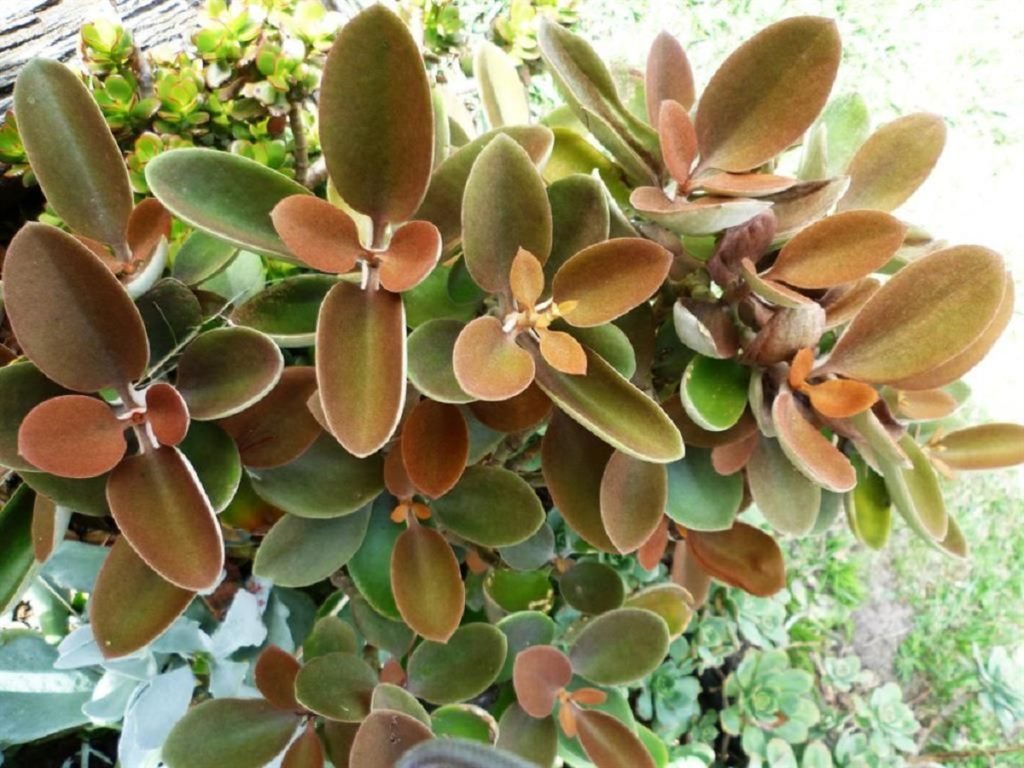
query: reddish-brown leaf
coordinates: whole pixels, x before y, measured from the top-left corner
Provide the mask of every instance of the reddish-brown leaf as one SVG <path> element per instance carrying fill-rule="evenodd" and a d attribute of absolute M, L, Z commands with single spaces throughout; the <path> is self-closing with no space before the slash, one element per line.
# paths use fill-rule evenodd
<path fill-rule="evenodd" d="M 758 443 L 759 433 L 755 431 L 733 442 L 717 446 L 712 449 L 711 456 L 712 467 L 721 475 L 730 475 L 740 471 L 747 465 Z"/>
<path fill-rule="evenodd" d="M 648 120 L 651 125 L 657 125 L 659 117 L 661 104 L 666 101 L 678 102 L 686 111 L 691 108 L 695 100 L 695 90 L 692 69 L 684 50 L 676 38 L 667 32 L 662 31 L 655 39 L 647 57 L 645 80 L 645 95 Z"/>
<path fill-rule="evenodd" d="M 157 198 L 146 198 L 134 207 L 128 220 L 126 238 L 133 259 L 137 262 L 144 264 L 148 262 L 162 238 L 169 238 L 171 229 L 171 216 Z"/>
<path fill-rule="evenodd" d="M 533 254 L 520 247 L 513 260 L 510 271 L 509 282 L 512 294 L 521 310 L 532 309 L 543 292 L 545 279 L 542 264 Z"/>
<path fill-rule="evenodd" d="M 878 399 L 878 393 L 873 387 L 862 382 L 844 379 L 835 379 L 808 386 L 807 393 L 814 409 L 825 416 L 832 418 L 849 418 L 870 408 Z"/>
<path fill-rule="evenodd" d="M 107 482 L 106 497 L 113 516 L 123 534 L 145 563 L 168 581 L 184 589 L 199 591 L 213 587 L 219 579 L 224 560 L 223 541 L 219 523 L 192 467 L 177 448 L 162 446 L 124 459 L 111 473 Z"/>
<path fill-rule="evenodd" d="M 281 764 L 281 768 L 323 768 L 325 760 L 323 747 L 317 735 L 314 722 L 310 721 L 303 732 L 289 747 Z"/>
<path fill-rule="evenodd" d="M 587 367 L 587 357 L 583 346 L 571 335 L 562 331 L 552 331 L 548 329 L 537 329 L 540 353 L 549 364 L 558 371 L 573 375 L 582 375 L 586 373 Z"/>
<path fill-rule="evenodd" d="M 63 477 L 86 478 L 98 476 L 110 470 L 120 462 L 127 448 L 124 432 L 127 424 L 119 420 L 110 406 L 100 399 L 83 395 L 65 395 L 45 400 L 30 411 L 24 419 L 18 431 L 18 451 L 23 458 L 40 470 Z"/>
<path fill-rule="evenodd" d="M 441 255 L 442 245 L 441 235 L 436 226 L 427 221 L 411 221 L 399 227 L 393 235 L 387 250 L 378 256 L 380 263 L 380 283 L 387 290 L 398 293 L 412 289 L 426 278 L 436 265 Z"/>
<path fill-rule="evenodd" d="M 552 410 L 551 400 L 534 383 L 521 392 L 505 401 L 477 401 L 469 404 L 470 410 L 477 419 L 490 428 L 503 432 L 510 433 L 523 431 L 540 423 Z"/>
<path fill-rule="evenodd" d="M 390 494 L 399 500 L 411 499 L 417 490 L 408 476 L 404 463 L 400 439 L 386 455 L 383 470 L 385 487 Z"/>
<path fill-rule="evenodd" d="M 677 183 L 685 186 L 688 182 L 693 163 L 697 154 L 697 138 L 693 123 L 685 107 L 677 101 L 667 100 L 661 102 L 657 118 L 657 124 L 663 160 L 670 174 Z"/>
<path fill-rule="evenodd" d="M 458 563 L 450 545 L 438 531 L 423 526 L 410 519 L 410 525 L 398 538 L 391 556 L 390 575 L 396 605 L 403 619 L 416 633 L 429 640 L 446 643 L 458 627 L 462 617 L 465 601 L 465 590 Z"/>
<path fill-rule="evenodd" d="M 880 287 L 881 283 L 876 278 L 868 277 L 849 285 L 839 286 L 828 291 L 819 302 L 826 311 L 826 329 L 831 329 L 845 324 L 855 316 Z"/>
<path fill-rule="evenodd" d="M 291 711 L 300 711 L 304 709 L 295 699 L 295 680 L 302 666 L 294 656 L 275 645 L 270 645 L 265 648 L 257 659 L 253 672 L 255 684 L 263 696 L 276 707 Z"/>
<path fill-rule="evenodd" d="M 950 415 L 958 408 L 959 404 L 955 397 L 943 389 L 930 389 L 928 390 L 912 391 L 894 390 L 886 398 L 896 417 L 919 421 L 935 420 L 944 418 Z"/>
<path fill-rule="evenodd" d="M 856 484 L 856 473 L 848 458 L 804 416 L 792 392 L 785 390 L 776 395 L 772 409 L 772 418 L 781 447 L 794 466 L 810 480 L 832 491 L 843 492 L 851 490 Z"/>
<path fill-rule="evenodd" d="M 522 650 L 516 655 L 513 668 L 513 683 L 517 699 L 520 705 L 532 718 L 544 718 L 551 714 L 559 694 L 571 681 L 573 674 L 572 664 L 567 656 L 555 647 L 548 645 L 535 645 Z"/>
<path fill-rule="evenodd" d="M 786 584 L 784 562 L 780 549 L 772 537 L 758 529 L 737 521 L 730 530 L 715 532 L 701 532 L 688 530 L 686 536 L 688 551 L 704 571 L 723 582 L 740 588 L 756 596 L 769 596 L 784 588 Z M 697 594 L 685 583 L 679 582 L 686 588 L 697 598 Z"/>
<path fill-rule="evenodd" d="M 465 468 L 469 449 L 469 433 L 465 419 L 457 406 L 424 399 L 419 402 L 408 416 L 403 425 L 400 445 L 405 471 L 412 484 L 422 493 L 431 498 L 438 498 L 446 493 L 457 483 Z"/>
<path fill-rule="evenodd" d="M 576 712 L 577 736 L 584 751 L 597 768 L 655 768 L 654 760 L 643 744 L 633 731 L 619 720 L 604 711 L 582 709 Z"/>
<path fill-rule="evenodd" d="M 655 569 L 663 557 L 669 540 L 668 531 L 668 518 L 663 516 L 656 528 L 637 551 L 637 560 L 644 569 L 650 571 Z"/>
<path fill-rule="evenodd" d="M 184 400 L 175 387 L 163 382 L 159 382 L 150 386 L 145 392 L 146 418 L 156 438 L 162 445 L 173 446 L 177 445 L 185 438 L 190 422 L 188 410 Z"/>
<path fill-rule="evenodd" d="M 362 721 L 355 735 L 348 758 L 349 768 L 395 768 L 402 755 L 416 745 L 433 737 L 429 728 L 414 717 L 397 711 L 384 709 L 372 712 Z"/>
<path fill-rule="evenodd" d="M 629 553 L 640 547 L 654 533 L 664 517 L 668 489 L 665 465 L 642 461 L 616 450 L 605 465 L 600 487 L 601 518 L 609 538 L 620 553 Z"/>
<path fill-rule="evenodd" d="M 710 194 L 728 197 L 738 197 L 757 198 L 777 194 L 790 188 L 798 183 L 796 179 L 765 173 L 747 173 L 741 174 L 723 173 L 703 177 L 695 182 L 694 186 Z"/>
<path fill-rule="evenodd" d="M 678 540 L 674 546 L 672 563 L 670 576 L 672 581 L 684 588 L 693 597 L 693 607 L 696 608 L 704 604 L 709 593 L 710 587 L 710 577 L 689 551 L 685 540 Z"/>
<path fill-rule="evenodd" d="M 512 335 L 505 332 L 499 320 L 491 315 L 472 320 L 460 333 L 453 350 L 453 366 L 456 378 L 463 390 L 481 400 L 496 401 L 509 399 L 526 389 L 533 380 L 535 368 L 532 356 L 518 345 Z"/>
<path fill-rule="evenodd" d="M 271 216 L 275 229 L 289 250 L 300 260 L 313 269 L 331 273 L 345 273 L 354 268 L 358 259 L 366 253 L 360 241 L 356 223 L 348 214 L 326 201 L 310 195 L 294 195 L 285 198 L 273 208 Z"/>

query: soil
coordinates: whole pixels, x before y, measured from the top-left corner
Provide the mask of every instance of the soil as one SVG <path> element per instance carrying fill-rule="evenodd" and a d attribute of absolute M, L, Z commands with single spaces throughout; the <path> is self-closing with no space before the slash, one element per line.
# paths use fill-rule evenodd
<path fill-rule="evenodd" d="M 895 681 L 895 659 L 900 644 L 913 628 L 913 610 L 895 595 L 896 576 L 890 565 L 888 550 L 878 554 L 866 575 L 867 596 L 863 604 L 853 614 L 853 646 L 864 667 L 873 671 L 883 681 Z"/>

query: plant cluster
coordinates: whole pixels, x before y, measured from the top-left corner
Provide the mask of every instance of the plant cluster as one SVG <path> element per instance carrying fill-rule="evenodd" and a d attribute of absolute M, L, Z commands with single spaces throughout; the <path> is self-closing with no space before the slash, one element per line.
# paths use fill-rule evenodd
<path fill-rule="evenodd" d="M 144 166 L 149 198 L 136 204 L 119 148 L 90 90 L 63 64 L 36 59 L 20 72 L 14 93 L 18 127 L 31 170 L 64 228 L 29 222 L 11 241 L 1 275 L 12 362 L 0 369 L 0 463 L 11 471 L 0 597 L 6 607 L 65 536 L 73 514 L 115 539 L 90 591 L 86 646 L 106 661 L 154 653 L 189 608 L 229 584 L 267 582 L 322 597 L 327 580 L 341 588 L 309 633 L 252 642 L 249 659 L 212 654 L 208 689 L 167 734 L 160 754 L 170 768 L 263 764 L 380 766 L 593 764 L 600 768 L 666 765 L 664 747 L 636 722 L 622 689 L 655 673 L 717 581 L 758 597 L 778 593 L 788 582 L 777 536 L 824 533 L 844 509 L 851 530 L 870 547 L 884 546 L 896 514 L 935 549 L 963 557 L 968 545 L 942 499 L 939 475 L 1022 462 L 1024 426 L 992 424 L 947 431 L 942 421 L 961 405 L 960 377 L 988 353 L 1012 315 L 1013 288 L 1000 255 L 980 246 L 947 247 L 890 215 L 925 179 L 944 143 L 942 121 L 927 114 L 897 119 L 851 148 L 848 109 L 825 108 L 841 55 L 835 24 L 815 16 L 782 20 L 745 43 L 715 73 L 697 104 L 690 67 L 679 42 L 661 34 L 628 101 L 587 43 L 553 21 L 539 24 L 538 48 L 569 108 L 531 126 L 516 66 L 495 47 L 476 58 L 488 133 L 472 138 L 453 130 L 406 24 L 384 6 L 369 7 L 342 27 L 323 62 L 316 123 L 329 181 L 326 198 L 246 155 L 193 147 L 161 151 Z M 724 683 L 721 725 L 753 757 L 781 761 L 819 722 L 807 672 L 776 648 L 778 613 L 748 611 L 738 630 L 764 649 L 747 655 Z M 868 742 L 849 751 L 857 760 L 880 744 L 902 750 L 912 720 L 892 689 L 877 689 L 858 711 Z M 206 40 L 205 76 L 228 72 L 253 39 L 249 22 L 235 18 Z M 252 65 L 289 91 L 307 87 L 304 56 L 264 48 Z M 179 77 L 167 90 L 181 106 L 159 117 L 194 134 L 213 129 L 189 107 L 192 89 Z M 726 622 L 702 624 L 693 645 L 708 664 L 731 630 Z M 192 230 L 178 249 L 168 248 L 172 225 Z M 278 89 L 248 96 L 275 110 Z M 601 558 L 614 558 L 633 575 L 626 583 Z M 803 764 L 821 764 L 819 746 L 806 746 Z"/>

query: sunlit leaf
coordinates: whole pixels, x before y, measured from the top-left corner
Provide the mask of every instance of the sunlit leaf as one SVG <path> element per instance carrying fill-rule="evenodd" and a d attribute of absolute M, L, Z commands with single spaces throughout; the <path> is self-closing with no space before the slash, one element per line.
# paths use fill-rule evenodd
<path fill-rule="evenodd" d="M 854 463 L 857 470 L 858 480 L 857 486 L 845 496 L 845 509 L 851 530 L 858 539 L 873 549 L 880 550 L 885 546 L 891 533 L 892 519 L 891 501 L 883 477 L 867 466 L 863 460 L 856 456 Z"/>
<path fill-rule="evenodd" d="M 620 685 L 636 681 L 653 671 L 663 660 L 668 650 L 669 634 L 667 626 L 660 616 L 650 611 L 637 608 L 620 608 L 592 618 L 573 639 L 569 653 L 575 672 L 591 682 L 601 685 Z"/>
<path fill-rule="evenodd" d="M 362 720 L 370 713 L 370 702 L 374 686 L 377 682 L 377 674 L 361 657 L 345 652 L 333 652 L 313 658 L 304 665 L 295 680 L 295 695 L 301 705 L 329 719 L 344 722 L 357 722 Z"/>
<path fill-rule="evenodd" d="M 554 331 L 547 329 L 537 329 L 537 334 L 539 338 L 538 347 L 541 355 L 550 366 L 560 372 L 572 375 L 582 375 L 586 373 L 587 356 L 583 346 L 569 333 L 562 331 Z"/>
<path fill-rule="evenodd" d="M 70 68 L 57 61 L 41 58 L 32 58 L 20 68 L 15 84 L 14 107 L 17 113 L 17 127 L 34 174 L 50 205 L 72 230 L 82 235 L 116 246 L 122 246 L 133 205 L 133 199 L 127 171 L 120 151 L 90 91 Z"/>
<path fill-rule="evenodd" d="M 141 317 L 122 286 L 101 260 L 71 236 L 56 228 L 44 224 L 28 223 L 13 238 L 7 251 L 3 267 L 4 309 L 24 354 L 50 379 L 70 389 L 83 392 L 94 392 L 107 387 L 120 387 L 141 377 L 150 354 Z"/>
<path fill-rule="evenodd" d="M 525 124 L 530 122 L 530 114 L 526 91 L 513 60 L 502 49 L 490 42 L 484 40 L 477 48 L 473 57 L 473 74 L 476 79 L 484 112 L 491 127 L 496 128 L 508 125 Z"/>
<path fill-rule="evenodd" d="M 670 639 L 674 639 L 681 635 L 686 628 L 692 616 L 691 604 L 692 598 L 684 588 L 677 584 L 669 582 L 653 585 L 640 590 L 629 597 L 626 603 L 626 607 L 641 608 L 654 612 L 664 620 L 669 630 Z"/>
<path fill-rule="evenodd" d="M 802 537 L 810 532 L 816 522 L 821 502 L 822 488 L 816 483 L 802 474 L 787 457 L 780 443 L 781 435 L 779 440 L 761 437 L 746 467 L 746 475 L 753 500 L 768 522 L 776 531 Z"/>
<path fill-rule="evenodd" d="M 584 751 L 598 768 L 614 768 L 629 766 L 633 768 L 655 768 L 655 764 L 649 753 L 643 744 L 630 728 L 614 717 L 599 710 L 585 709 L 579 711 L 576 716 L 577 734 Z"/>
<path fill-rule="evenodd" d="M 844 325 L 855 316 L 881 285 L 877 279 L 870 277 L 858 281 L 852 285 L 840 286 L 829 290 L 820 302 L 826 311 L 826 328 L 830 329 Z"/>
<path fill-rule="evenodd" d="M 649 124 L 657 125 L 661 104 L 666 101 L 679 103 L 684 109 L 689 110 L 695 102 L 695 90 L 692 70 L 688 59 L 682 47 L 676 38 L 664 30 L 654 39 L 646 60 L 645 87 L 646 108 Z"/>
<path fill-rule="evenodd" d="M 496 293 L 508 290 L 512 262 L 520 248 L 530 252 L 543 264 L 551 252 L 552 236 L 551 212 L 543 182 L 527 152 L 507 135 L 499 134 L 480 153 L 473 166 L 465 186 L 464 206 L 462 212 L 464 258 L 473 280 L 486 291 Z"/>
<path fill-rule="evenodd" d="M 630 196 L 630 204 L 646 218 L 660 224 L 676 234 L 696 236 L 713 234 L 745 223 L 771 207 L 772 203 L 762 200 L 708 196 L 691 201 L 683 199 L 669 200 L 659 188 L 641 187 L 634 190 Z"/>
<path fill-rule="evenodd" d="M 442 244 L 440 233 L 432 223 L 424 221 L 412 221 L 401 226 L 394 232 L 386 251 L 378 254 L 380 283 L 385 289 L 396 293 L 410 290 L 422 282 L 437 264 L 441 254 Z"/>
<path fill-rule="evenodd" d="M 844 454 L 812 424 L 804 414 L 792 392 L 782 391 L 775 398 L 772 409 L 772 418 L 778 438 L 779 445 L 794 467 L 810 481 L 835 492 L 844 492 L 853 488 L 856 482 L 854 469 Z M 775 466 L 774 473 L 782 472 Z M 816 501 L 812 506 L 816 510 L 818 505 Z"/>
<path fill-rule="evenodd" d="M 748 385 L 750 376 L 749 368 L 730 360 L 721 360 L 697 355 L 687 366 L 680 387 L 680 399 L 687 413 L 702 429 L 719 432 L 724 431 L 735 425 L 746 410 Z"/>
<path fill-rule="evenodd" d="M 474 466 L 468 468 L 453 489 L 433 503 L 433 509 L 442 525 L 468 541 L 488 547 L 508 546 L 524 541 L 544 523 L 545 515 L 540 500 L 528 483 L 516 474 L 504 468 L 491 466 Z"/>
<path fill-rule="evenodd" d="M 926 542 L 933 543 L 943 541 L 948 533 L 949 518 L 937 476 L 928 458 L 918 445 L 912 435 L 906 434 L 899 441 L 899 447 L 911 462 L 911 467 L 905 468 L 880 460 L 886 487 L 893 504 L 904 519 Z"/>
<path fill-rule="evenodd" d="M 161 757 L 170 768 L 250 768 L 270 762 L 287 746 L 301 720 L 295 713 L 286 712 L 263 700 L 220 698 L 208 700 L 193 708 L 174 726 L 162 747 Z"/>
<path fill-rule="evenodd" d="M 546 645 L 537 645 L 517 653 L 514 664 L 513 681 L 517 701 L 526 713 L 535 718 L 543 718 L 552 714 L 558 693 L 572 680 L 573 668 L 569 658 L 554 646 Z"/>
<path fill-rule="evenodd" d="M 738 172 L 754 168 L 776 156 L 802 135 L 825 105 L 839 65 L 841 45 L 835 22 L 821 17 L 797 16 L 771 25 L 743 44 L 719 68 L 703 92 L 697 109 L 696 126 L 703 165 L 727 171 Z"/>
<path fill-rule="evenodd" d="M 835 346 L 822 369 L 873 383 L 892 383 L 925 373 L 941 365 L 966 349 L 983 334 L 996 315 L 1004 298 L 1006 275 L 1002 257 L 980 246 L 960 246 L 932 253 L 905 267 L 874 294 L 849 325 Z"/>
<path fill-rule="evenodd" d="M 782 239 L 791 236 L 806 226 L 823 217 L 832 209 L 848 187 L 849 179 L 846 175 L 837 178 L 806 182 L 797 185 L 779 194 L 770 196 L 766 200 L 772 202 L 772 210 L 775 215 L 777 224 L 776 237 Z"/>
<path fill-rule="evenodd" d="M 380 710 L 371 713 L 360 725 L 354 739 L 349 757 L 349 765 L 370 768 L 395 768 L 400 758 L 415 745 L 432 740 L 433 735 L 429 727 L 416 719 L 404 713 L 390 710 Z"/>
<path fill-rule="evenodd" d="M 994 469 L 1018 465 L 1024 461 L 1024 426 L 1007 423 L 992 423 L 965 428 L 942 436 L 929 447 L 931 454 L 945 465 L 960 470 Z"/>
<path fill-rule="evenodd" d="M 44 401 L 31 410 L 25 417 L 18 432 L 18 448 L 20 455 L 35 468 L 67 478 L 86 478 L 98 476 L 110 470 L 119 463 L 127 448 L 124 432 L 127 424 L 119 420 L 111 407 L 101 399 L 82 395 L 63 395 Z"/>
<path fill-rule="evenodd" d="M 705 571 L 715 578 L 757 596 L 769 596 L 784 588 L 786 583 L 783 557 L 778 545 L 771 536 L 747 524 L 736 522 L 730 530 L 715 532 L 702 532 L 688 530 L 686 539 L 688 551 Z"/>
<path fill-rule="evenodd" d="M 227 266 L 237 253 L 237 247 L 231 243 L 199 230 L 195 230 L 187 237 L 175 255 L 171 270 L 172 276 L 186 285 L 194 286 L 208 279 Z"/>
<path fill-rule="evenodd" d="M 359 548 L 365 536 L 370 515 L 370 506 L 366 505 L 356 513 L 335 518 L 311 519 L 288 514 L 278 520 L 263 539 L 256 553 L 253 569 L 256 575 L 269 579 L 279 586 L 298 587 L 314 584 L 329 577 L 347 563 Z"/>
<path fill-rule="evenodd" d="M 705 531 L 727 530 L 731 527 L 742 502 L 743 494 L 743 478 L 739 475 L 723 476 L 716 471 L 711 462 L 711 452 L 707 449 L 690 447 L 685 458 L 667 465 L 668 493 L 666 512 L 674 521 L 690 529 Z"/>
<path fill-rule="evenodd" d="M 391 561 L 391 582 L 396 604 L 404 620 L 412 629 L 425 638 L 443 643 L 448 641 L 457 628 L 463 613 L 465 598 L 465 591 L 458 563 L 450 546 L 441 533 L 413 522 L 397 539 Z"/>
<path fill-rule="evenodd" d="M 668 488 L 665 466 L 639 460 L 622 452 L 614 452 L 605 466 L 600 489 L 601 518 L 609 538 L 621 553 L 632 552 L 645 542 L 657 527 L 665 512 Z"/>
<path fill-rule="evenodd" d="M 850 186 L 838 204 L 839 210 L 862 209 L 892 210 L 904 203 L 926 179 L 937 162 L 945 144 L 946 130 L 944 122 L 939 116 L 927 113 L 915 113 L 897 119 L 878 128 L 858 150 L 849 166 Z"/>
<path fill-rule="evenodd" d="M 874 388 L 862 382 L 840 379 L 833 379 L 812 386 L 807 393 L 815 410 L 826 416 L 834 418 L 847 418 L 870 408 L 878 399 L 878 393 Z"/>
<path fill-rule="evenodd" d="M 505 333 L 499 320 L 492 316 L 485 316 L 474 320 L 461 331 L 454 345 L 452 362 L 455 376 L 461 388 L 478 399 L 491 401 L 505 400 L 522 392 L 533 381 L 535 370 L 534 360 L 528 352 L 518 345 L 512 335 Z"/>
<path fill-rule="evenodd" d="M 271 219 L 279 236 L 297 260 L 314 269 L 329 273 L 345 273 L 354 268 L 358 259 L 366 253 L 360 241 L 357 225 L 349 215 L 329 202 L 309 195 L 293 195 L 282 200 L 271 210 Z"/>
<path fill-rule="evenodd" d="M 619 574 L 609 565 L 593 560 L 579 560 L 559 579 L 559 590 L 564 600 L 572 607 L 586 614 L 599 614 L 621 607 L 625 598 L 625 586 Z"/>
<path fill-rule="evenodd" d="M 507 642 L 504 634 L 492 625 L 481 623 L 472 623 L 460 626 L 445 644 L 427 640 L 420 644 L 409 657 L 407 669 L 409 690 L 419 698 L 431 703 L 441 705 L 470 699 L 487 689 L 494 681 L 502 668 L 507 650 Z"/>
<path fill-rule="evenodd" d="M 730 197 L 744 197 L 757 198 L 771 196 L 784 191 L 794 186 L 798 183 L 796 179 L 765 173 L 755 173 L 741 174 L 721 173 L 703 177 L 694 182 L 694 186 L 709 194 Z"/>
<path fill-rule="evenodd" d="M 655 114 L 656 120 L 652 118 L 652 125 L 657 124 L 663 160 L 670 174 L 679 184 L 684 186 L 688 183 L 692 166 L 698 152 L 696 132 L 686 107 L 676 100 L 666 100 L 661 102 L 660 111 Z"/>

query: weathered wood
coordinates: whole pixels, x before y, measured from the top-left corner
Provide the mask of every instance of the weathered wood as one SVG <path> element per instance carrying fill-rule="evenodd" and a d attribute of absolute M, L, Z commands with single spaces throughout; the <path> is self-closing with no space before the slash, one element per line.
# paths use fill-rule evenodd
<path fill-rule="evenodd" d="M 39 56 L 67 61 L 76 54 L 80 29 L 83 23 L 101 18 L 119 18 L 132 33 L 136 43 L 145 49 L 164 42 L 183 46 L 189 35 L 198 25 L 196 10 L 204 0 L 0 0 L 0 118 L 9 106 L 16 74 L 28 59 Z"/>

